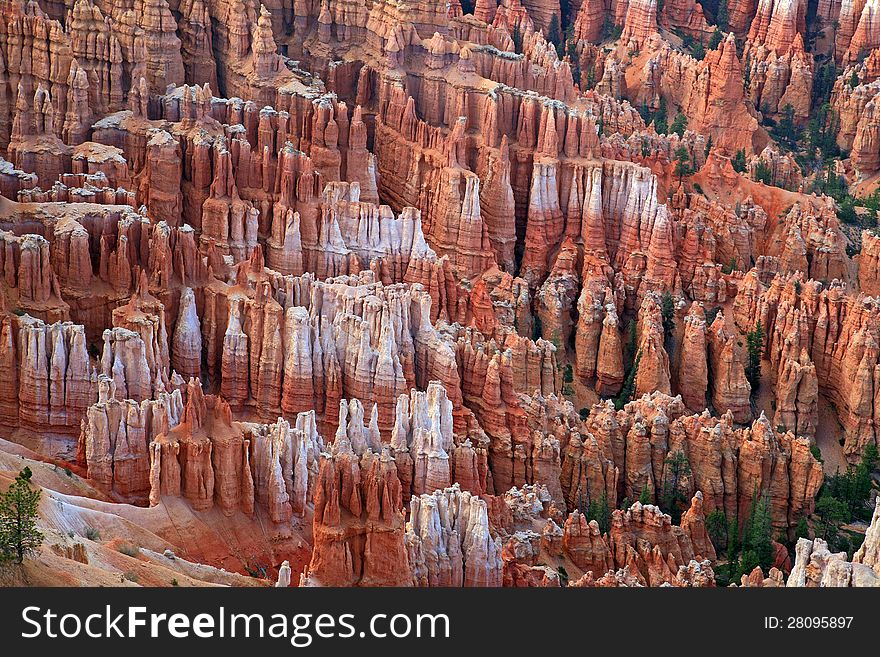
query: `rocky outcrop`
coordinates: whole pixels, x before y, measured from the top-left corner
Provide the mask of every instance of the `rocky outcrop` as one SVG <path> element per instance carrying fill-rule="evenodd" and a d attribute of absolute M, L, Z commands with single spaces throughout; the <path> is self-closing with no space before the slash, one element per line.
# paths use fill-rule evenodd
<path fill-rule="evenodd" d="M 620 472 L 617 499 L 637 499 L 645 489 L 654 500 L 666 484 L 667 458 L 680 452 L 687 460 L 693 477 L 687 495 L 702 491 L 705 512 L 720 508 L 730 517 L 746 518 L 755 491 L 768 495 L 774 526 L 782 530 L 793 527 L 802 515 L 812 512 L 815 495 L 823 480 L 821 466 L 810 453 L 808 439 L 774 431 L 763 415 L 748 428 L 736 428 L 729 412 L 719 419 L 708 414 L 686 415 L 681 399 L 655 393 L 632 402 L 617 413 L 609 402 L 592 407 L 586 426 L 601 452 Z M 598 472 L 609 471 L 607 466 L 590 477 L 602 481 Z"/>
<path fill-rule="evenodd" d="M 410 560 L 405 537 L 402 491 L 394 461 L 385 449 L 380 455 L 368 449 L 359 457 L 352 449 L 352 443 L 347 436 L 337 436 L 331 447 L 330 453 L 322 455 L 314 499 L 314 547 L 311 561 L 300 585 L 313 586 L 407 586 L 413 583 L 413 567 Z"/>
<path fill-rule="evenodd" d="M 150 444 L 150 503 L 155 506 L 165 495 L 182 496 L 198 511 L 206 511 L 217 505 L 223 513 L 230 515 L 236 511 L 252 513 L 254 508 L 254 482 L 250 464 L 249 444 L 239 423 L 233 421 L 229 404 L 220 397 L 204 395 L 199 381 L 191 379 L 187 387 L 186 404 L 179 423 L 156 437 Z"/>
<path fill-rule="evenodd" d="M 880 561 L 878 557 L 878 529 L 880 525 L 880 502 L 878 502 L 862 545 L 848 562 L 846 552 L 831 553 L 826 542 L 819 538 L 812 539 L 802 538 L 798 540 L 795 550 L 795 563 L 786 583 L 787 587 L 875 587 L 880 586 Z"/>
<path fill-rule="evenodd" d="M 500 539 L 491 535 L 486 503 L 482 500 L 456 486 L 413 497 L 410 506 L 410 521 L 407 525 L 406 538 L 407 550 L 413 574 L 413 586 L 451 586 L 484 587 L 501 586 L 503 565 L 501 554 L 502 549 Z"/>
<path fill-rule="evenodd" d="M 684 319 L 684 330 L 679 355 L 679 364 L 677 374 L 677 385 L 684 403 L 690 410 L 698 412 L 705 408 L 708 388 L 707 329 L 705 314 L 703 308 L 695 302 L 692 305 L 688 314 Z"/>
<path fill-rule="evenodd" d="M 693 0 L 450 2 L 278 2 L 5 0 L 0 25 L 0 419 L 8 437 L 45 458 L 69 462 L 109 504 L 155 505 L 176 524 L 179 509 L 236 531 L 262 523 L 285 553 L 266 555 L 283 586 L 296 569 L 304 585 L 563 585 L 634 585 L 711 586 L 714 554 L 704 517 L 718 508 L 743 523 L 755 491 L 768 497 L 774 530 L 790 539 L 799 520 L 811 513 L 823 472 L 809 450 L 812 438 L 842 440 L 849 461 L 877 440 L 878 292 L 874 233 L 859 237 L 841 221 L 849 213 L 829 198 L 805 193 L 814 182 L 763 128 L 792 111 L 797 129 L 805 128 L 832 86 L 828 127 L 849 157 L 832 166 L 854 194 L 869 193 L 880 164 L 876 1 L 818 4 L 825 36 L 807 35 L 805 0 L 730 1 L 730 33 L 719 40 Z M 680 526 L 649 503 L 614 512 L 605 533 L 585 514 L 643 496 L 661 503 L 673 466 L 684 456 L 690 473 L 680 480 Z M 760 391 L 748 384 L 745 335 L 760 321 L 765 330 Z M 557 15 L 573 29 L 562 53 L 554 43 Z M 778 583 L 778 576 L 747 575 L 746 584 Z M 840 77 L 817 55 L 831 51 Z M 700 60 L 696 44 L 718 41 Z M 679 112 L 687 128 L 671 128 Z"/>
<path fill-rule="evenodd" d="M 814 397 L 812 365 L 815 369 L 815 386 L 835 405 L 844 428 L 844 451 L 849 459 L 857 461 L 865 445 L 877 441 L 872 427 L 874 387 L 871 369 L 877 354 L 877 340 L 872 325 L 877 309 L 873 298 L 846 294 L 838 281 L 826 287 L 820 282 L 778 273 L 765 282 L 761 282 L 759 272 L 753 270 L 742 281 L 742 294 L 738 295 L 734 313 L 738 325 L 749 328 L 759 318 L 766 332 L 766 353 L 784 385 L 779 391 L 787 397 L 786 412 L 795 414 L 788 421 L 796 424 L 785 427 L 794 431 L 802 421 L 808 436 L 815 422 L 812 401 Z M 801 412 L 797 410 L 797 397 L 801 398 Z"/>
<path fill-rule="evenodd" d="M 114 379 L 100 375 L 98 389 L 98 402 L 90 406 L 82 423 L 78 453 L 78 460 L 85 466 L 88 477 L 106 492 L 114 494 L 119 499 L 143 504 L 149 499 L 151 488 L 151 443 L 161 435 L 165 434 L 179 423 L 184 411 L 184 403 L 179 389 L 139 403 L 131 399 L 121 400 L 117 398 Z"/>

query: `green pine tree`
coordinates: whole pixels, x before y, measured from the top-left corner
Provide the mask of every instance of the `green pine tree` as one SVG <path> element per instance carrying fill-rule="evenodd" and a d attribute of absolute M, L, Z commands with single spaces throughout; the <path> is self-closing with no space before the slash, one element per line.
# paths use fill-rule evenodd
<path fill-rule="evenodd" d="M 595 502 L 591 501 L 586 514 L 587 521 L 596 520 L 602 533 L 609 531 L 610 527 L 610 520 L 611 512 L 607 496 L 604 491 L 599 501 Z"/>
<path fill-rule="evenodd" d="M 683 177 L 690 174 L 691 170 L 690 165 L 690 155 L 685 145 L 681 145 L 675 152 L 675 159 L 676 163 L 674 173 L 678 177 L 680 185 L 681 184 Z"/>
<path fill-rule="evenodd" d="M 615 408 L 620 411 L 632 398 L 635 388 L 635 380 L 637 375 L 641 354 L 640 350 L 636 355 L 631 368 L 625 380 L 624 385 L 619 395 L 614 401 Z"/>
<path fill-rule="evenodd" d="M 661 300 L 661 313 L 666 345 L 670 343 L 675 325 L 675 303 L 671 294 L 668 290 L 663 293 Z"/>
<path fill-rule="evenodd" d="M 671 133 L 675 133 L 679 135 L 679 137 L 684 137 L 684 133 L 687 125 L 687 118 L 683 113 L 678 113 L 669 128 Z"/>
<path fill-rule="evenodd" d="M 717 552 L 727 549 L 728 541 L 728 524 L 726 515 L 722 509 L 715 509 L 705 517 L 705 522 L 706 530 Z"/>
<path fill-rule="evenodd" d="M 747 333 L 746 337 L 748 354 L 748 361 L 745 371 L 746 377 L 750 384 L 752 391 L 752 395 L 756 394 L 760 384 L 761 372 L 761 363 L 764 346 L 764 340 L 765 336 L 763 326 L 759 318 L 754 329 Z"/>
<path fill-rule="evenodd" d="M 681 451 L 677 451 L 665 459 L 666 472 L 661 497 L 661 509 L 672 517 L 673 524 L 678 524 L 681 517 L 681 507 L 688 499 L 684 483 L 691 473 L 691 469 L 686 455 Z"/>
<path fill-rule="evenodd" d="M 746 155 L 744 149 L 738 149 L 732 159 L 732 165 L 735 171 L 741 173 L 745 171 L 746 167 Z"/>
<path fill-rule="evenodd" d="M 654 127 L 657 134 L 668 134 L 667 105 L 665 98 L 661 95 L 658 109 L 653 118 Z"/>
<path fill-rule="evenodd" d="M 43 535 L 37 530 L 35 520 L 42 491 L 32 489 L 30 481 L 32 476 L 31 470 L 26 466 L 17 476 L 6 492 L 0 495 L 0 560 L 13 560 L 20 565 L 26 556 L 34 551 L 42 544 Z"/>

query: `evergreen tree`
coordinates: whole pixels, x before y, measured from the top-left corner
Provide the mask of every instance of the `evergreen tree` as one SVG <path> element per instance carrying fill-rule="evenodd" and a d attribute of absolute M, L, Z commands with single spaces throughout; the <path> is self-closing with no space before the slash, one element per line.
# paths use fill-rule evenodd
<path fill-rule="evenodd" d="M 856 70 L 854 70 L 851 75 L 849 82 L 849 87 L 854 88 L 860 85 L 858 74 Z"/>
<path fill-rule="evenodd" d="M 640 350 L 636 355 L 632 366 L 625 380 L 624 385 L 619 396 L 614 401 L 615 408 L 620 411 L 632 398 L 635 387 L 635 379 L 637 375 L 641 354 Z"/>
<path fill-rule="evenodd" d="M 728 524 L 727 539 L 727 547 L 728 559 L 732 567 L 736 560 L 741 546 L 739 540 L 739 526 L 737 517 L 729 518 Z M 733 571 L 729 571 L 729 575 L 731 575 Z"/>
<path fill-rule="evenodd" d="M 690 162 L 689 164 L 690 155 L 687 149 L 683 144 L 675 151 L 675 157 L 676 163 L 674 173 L 678 177 L 680 185 L 684 176 L 690 174 Z"/>
<path fill-rule="evenodd" d="M 832 58 L 820 66 L 814 78 L 812 94 L 812 105 L 816 107 L 820 106 L 830 101 L 830 97 L 837 78 L 836 66 Z"/>
<path fill-rule="evenodd" d="M 772 521 L 768 495 L 765 493 L 759 496 L 756 491 L 752 500 L 749 514 L 743 536 L 744 550 L 753 551 L 757 558 L 758 564 L 766 571 L 773 564 L 772 529 Z M 750 572 L 754 567 L 747 570 L 743 568 L 744 573 Z"/>
<path fill-rule="evenodd" d="M 707 140 L 706 144 L 705 153 L 705 157 L 708 158 L 710 154 L 713 145 L 713 141 L 711 135 L 710 135 Z"/>
<path fill-rule="evenodd" d="M 810 538 L 809 526 L 806 518 L 802 516 L 799 520 L 796 527 L 795 533 L 796 539 L 805 538 Z"/>
<path fill-rule="evenodd" d="M 839 524 L 847 521 L 849 513 L 846 503 L 830 495 L 823 494 L 816 503 L 815 510 L 817 515 L 820 519 L 820 526 L 822 529 L 822 538 L 825 540 L 834 539 L 837 534 L 837 528 Z"/>
<path fill-rule="evenodd" d="M 659 134 L 668 134 L 667 105 L 665 98 L 662 95 L 660 98 L 658 110 L 653 116 L 653 120 L 655 131 Z"/>
<path fill-rule="evenodd" d="M 514 25 L 511 36 L 514 46 L 514 51 L 517 53 L 522 53 L 522 33 L 518 23 Z"/>
<path fill-rule="evenodd" d="M 607 496 L 604 492 L 598 502 L 590 502 L 586 515 L 587 521 L 596 520 L 599 526 L 601 532 L 606 533 L 610 528 L 610 516 L 611 512 Z"/>
<path fill-rule="evenodd" d="M 711 540 L 716 552 L 720 552 L 727 549 L 727 517 L 721 509 L 716 509 L 706 517 L 706 533 L 709 534 L 709 540 Z"/>
<path fill-rule="evenodd" d="M 42 544 L 43 536 L 36 528 L 35 518 L 37 514 L 41 491 L 32 489 L 30 482 L 33 472 L 26 466 L 17 476 L 6 492 L 0 495 L 0 561 L 13 560 L 20 565 L 28 554 L 33 552 Z"/>
<path fill-rule="evenodd" d="M 679 135 L 679 137 L 683 137 L 687 124 L 687 119 L 685 115 L 681 113 L 678 113 L 669 128 L 671 133 L 675 133 Z"/>
<path fill-rule="evenodd" d="M 666 473 L 661 498 L 661 508 L 671 516 L 674 524 L 679 524 L 681 516 L 681 506 L 688 501 L 687 493 L 684 487 L 685 480 L 690 476 L 691 472 L 688 460 L 685 454 L 679 450 L 665 459 Z"/>
<path fill-rule="evenodd" d="M 709 50 L 716 50 L 723 39 L 723 33 L 716 27 L 712 34 L 708 43 Z"/>
<path fill-rule="evenodd" d="M 663 293 L 661 300 L 661 309 L 662 321 L 664 330 L 665 342 L 669 345 L 675 325 L 675 303 L 671 294 L 668 290 Z"/>
<path fill-rule="evenodd" d="M 751 386 L 752 394 L 755 395 L 760 384 L 761 370 L 761 361 L 763 352 L 765 335 L 763 326 L 760 320 L 758 320 L 753 330 L 747 333 L 746 340 L 747 338 L 748 361 L 745 373 L 748 380 Z"/>
<path fill-rule="evenodd" d="M 652 503 L 652 501 L 648 486 L 646 481 L 643 487 L 638 500 L 642 505 L 647 505 Z"/>
<path fill-rule="evenodd" d="M 734 158 L 733 156 L 732 161 L 732 165 L 735 171 L 741 173 L 745 171 L 746 167 L 746 157 L 744 149 L 740 149 L 735 152 Z"/>
<path fill-rule="evenodd" d="M 547 40 L 555 46 L 557 54 L 561 56 L 563 52 L 563 47 L 562 34 L 560 26 L 560 20 L 558 15 L 554 14 L 551 19 L 547 35 Z"/>
<path fill-rule="evenodd" d="M 715 509 L 706 516 L 705 523 L 707 532 L 717 552 L 720 552 L 726 549 L 728 544 L 728 524 L 726 514 L 720 509 Z"/>
<path fill-rule="evenodd" d="M 783 109 L 782 116 L 777 125 L 774 131 L 774 136 L 782 145 L 790 150 L 796 150 L 798 147 L 798 142 L 800 135 L 794 123 L 794 109 L 790 104 L 786 104 Z"/>
<path fill-rule="evenodd" d="M 726 31 L 729 29 L 729 19 L 728 0 L 720 0 L 715 20 L 716 24 L 721 30 Z"/>
<path fill-rule="evenodd" d="M 768 164 L 767 164 L 762 160 L 758 160 L 755 165 L 754 178 L 755 182 L 761 182 L 769 186 L 773 184 L 773 179 L 772 172 Z"/>

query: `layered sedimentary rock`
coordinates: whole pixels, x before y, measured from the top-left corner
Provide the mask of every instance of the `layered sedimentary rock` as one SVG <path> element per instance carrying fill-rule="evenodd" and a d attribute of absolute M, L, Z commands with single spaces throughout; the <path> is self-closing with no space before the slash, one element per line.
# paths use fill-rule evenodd
<path fill-rule="evenodd" d="M 409 558 L 413 573 L 413 584 L 417 586 L 453 586 L 486 587 L 501 585 L 503 566 L 500 540 L 490 534 L 489 521 L 485 502 L 465 491 L 461 491 L 457 484 L 453 487 L 413 497 L 410 506 L 410 521 L 407 525 L 406 541 Z"/>
<path fill-rule="evenodd" d="M 687 458 L 694 478 L 688 493 L 702 492 L 702 505 L 706 512 L 720 508 L 730 517 L 745 518 L 755 490 L 768 495 L 774 526 L 785 529 L 793 526 L 801 516 L 812 512 L 815 495 L 823 481 L 821 466 L 810 454 L 809 442 L 792 434 L 775 432 L 764 415 L 749 427 L 741 429 L 735 426 L 730 411 L 720 418 L 713 417 L 706 411 L 697 415 L 687 415 L 681 399 L 655 393 L 629 404 L 617 413 L 610 403 L 598 405 L 591 410 L 586 427 L 597 444 L 599 453 L 619 471 L 617 499 L 637 499 L 646 488 L 652 499 L 665 487 L 668 470 L 667 458 L 680 452 Z M 587 477 L 604 481 L 599 472 L 609 472 L 607 465 Z M 580 484 L 585 495 L 590 484 Z M 607 475 L 600 490 L 607 489 Z M 569 468 L 565 462 L 563 472 Z"/>
<path fill-rule="evenodd" d="M 751 327 L 759 319 L 765 329 L 768 358 L 788 387 L 781 390 L 784 395 L 800 397 L 802 409 L 798 413 L 796 400 L 789 402 L 786 411 L 795 413 L 795 427 L 804 421 L 808 436 L 816 424 L 813 409 L 814 385 L 835 405 L 845 429 L 844 451 L 850 459 L 856 461 L 866 445 L 877 441 L 873 427 L 874 405 L 873 365 L 877 354 L 877 339 L 872 323 L 877 310 L 874 298 L 848 295 L 838 281 L 826 286 L 817 281 L 779 273 L 762 282 L 760 272 L 754 269 L 741 281 L 742 292 L 737 298 L 734 315 L 739 326 Z M 806 379 L 801 392 L 802 372 Z M 794 378 L 794 386 L 786 381 Z"/>
<path fill-rule="evenodd" d="M 330 453 L 322 455 L 320 469 L 315 491 L 314 532 L 315 544 L 311 562 L 301 581 L 302 585 L 345 586 L 407 586 L 412 584 L 412 569 L 405 539 L 402 491 L 394 461 L 385 449 L 379 455 L 368 448 L 360 457 L 352 449 L 352 442 L 345 435 L 335 438 Z"/>
<path fill-rule="evenodd" d="M 810 39 L 805 0 L 735 0 L 728 5 L 731 33 L 718 38 L 699 4 L 690 0 L 574 1 L 517 0 L 439 3 L 274 2 L 6 0 L 0 25 L 0 422 L 11 438 L 47 457 L 75 462 L 94 488 L 113 501 L 180 509 L 181 498 L 198 517 L 250 516 L 284 539 L 312 521 L 298 553 L 271 557 L 283 586 L 294 563 L 304 585 L 560 586 L 567 578 L 582 586 L 712 586 L 714 553 L 704 517 L 717 508 L 744 524 L 754 493 L 767 496 L 774 530 L 792 537 L 798 521 L 810 515 L 823 475 L 810 441 L 826 451 L 839 439 L 850 462 L 878 440 L 877 240 L 870 229 L 857 238 L 848 207 L 812 191 L 842 179 L 853 194 L 870 193 L 880 164 L 880 66 L 876 1 L 816 6 L 826 35 Z M 818 115 L 824 151 L 832 136 L 846 153 L 821 175 L 801 171 L 782 134 L 790 115 L 798 132 Z M 658 503 L 681 455 L 691 471 L 681 482 L 678 526 L 651 503 L 613 512 L 607 533 L 585 518 L 590 508 L 645 496 Z M 872 559 L 873 528 L 861 558 L 803 581 L 852 581 Z M 760 321 L 766 337 L 760 349 L 761 387 L 752 391 L 747 335 Z M 820 564 L 837 563 L 816 544 L 798 562 Z M 745 584 L 778 585 L 781 576 L 751 573 Z"/>
<path fill-rule="evenodd" d="M 166 433 L 180 422 L 184 409 L 184 405 L 180 390 L 161 394 L 157 400 L 149 399 L 139 403 L 131 399 L 119 400 L 116 395 L 114 380 L 101 374 L 98 389 L 98 402 L 89 407 L 87 417 L 83 419 L 79 449 L 79 460 L 85 464 L 88 477 L 108 492 L 112 492 L 121 499 L 144 503 L 150 495 L 151 483 L 151 459 L 150 446 L 153 440 Z"/>

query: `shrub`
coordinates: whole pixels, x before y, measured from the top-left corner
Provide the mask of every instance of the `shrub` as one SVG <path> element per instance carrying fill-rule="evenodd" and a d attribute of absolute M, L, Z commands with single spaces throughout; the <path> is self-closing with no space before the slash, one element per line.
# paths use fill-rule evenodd
<path fill-rule="evenodd" d="M 140 552 L 139 547 L 126 543 L 119 546 L 118 549 L 119 552 L 126 555 L 130 557 L 137 557 Z"/>

